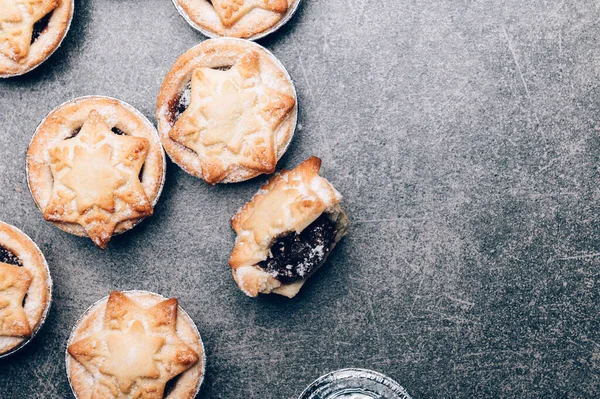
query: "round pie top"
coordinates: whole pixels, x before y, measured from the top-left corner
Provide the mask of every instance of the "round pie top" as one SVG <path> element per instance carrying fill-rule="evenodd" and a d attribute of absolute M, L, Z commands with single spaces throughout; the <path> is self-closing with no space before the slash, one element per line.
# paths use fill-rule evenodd
<path fill-rule="evenodd" d="M 191 399 L 195 397 L 203 380 L 205 365 L 205 352 L 198 330 L 189 315 L 178 306 L 177 298 L 167 299 L 157 294 L 144 291 L 115 292 L 91 306 L 78 321 L 69 338 L 66 356 L 67 373 L 74 395 L 78 398 L 118 398 L 123 399 L 146 398 Z"/>
<path fill-rule="evenodd" d="M 198 30 L 207 36 L 213 38 L 223 36 L 249 39 L 254 40 L 261 38 L 273 32 L 285 24 L 292 16 L 298 7 L 300 0 L 173 0 L 174 4 L 180 13 L 192 27 Z"/>
<path fill-rule="evenodd" d="M 0 77 L 8 77 L 21 75 L 35 68 L 47 59 L 59 46 L 66 35 L 72 19 L 74 4 L 74 0 L 0 0 Z"/>
<path fill-rule="evenodd" d="M 238 182 L 260 175 L 274 172 L 277 162 L 286 151 L 292 138 L 297 118 L 297 105 L 295 88 L 286 70 L 274 56 L 258 44 L 240 39 L 220 38 L 207 40 L 189 50 L 179 57 L 163 82 L 157 102 L 156 114 L 159 132 L 164 148 L 173 161 L 189 173 L 204 180 L 210 184 Z"/>
<path fill-rule="evenodd" d="M 51 300 L 52 282 L 45 258 L 34 242 L 26 235 L 18 229 L 0 221 L 0 357 L 21 348 L 33 338 L 43 323 L 49 309 Z"/>
<path fill-rule="evenodd" d="M 116 99 L 96 96 L 75 99 L 60 106 L 49 114 L 36 130 L 27 153 L 28 183 L 35 201 L 47 220 L 52 222 L 64 231 L 81 236 L 88 235 L 100 248 L 105 248 L 113 234 L 118 234 L 130 229 L 145 217 L 151 215 L 163 187 L 165 175 L 165 157 L 156 129 L 145 117 L 131 106 Z"/>

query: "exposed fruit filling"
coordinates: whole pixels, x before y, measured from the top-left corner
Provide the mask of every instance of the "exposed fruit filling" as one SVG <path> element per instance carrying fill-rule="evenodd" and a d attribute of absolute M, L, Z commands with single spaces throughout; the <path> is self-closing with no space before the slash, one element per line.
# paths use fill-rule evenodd
<path fill-rule="evenodd" d="M 332 248 L 337 232 L 335 224 L 328 215 L 323 214 L 299 234 L 292 232 L 286 233 L 275 240 L 270 249 L 270 253 L 267 259 L 259 264 L 262 269 L 276 276 L 278 280 L 285 284 L 304 279 L 310 276 L 313 271 L 320 265 Z"/>
<path fill-rule="evenodd" d="M 18 257 L 13 253 L 7 249 L 1 246 L 0 247 L 0 262 L 3 263 L 11 264 L 12 265 L 23 266 L 22 263 Z"/>

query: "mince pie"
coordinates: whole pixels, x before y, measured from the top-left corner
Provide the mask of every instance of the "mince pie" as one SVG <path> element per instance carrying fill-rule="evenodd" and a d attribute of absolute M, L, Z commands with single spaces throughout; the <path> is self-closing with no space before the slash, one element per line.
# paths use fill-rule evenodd
<path fill-rule="evenodd" d="M 59 46 L 66 34 L 72 19 L 74 4 L 74 0 L 0 0 L 0 77 L 7 77 L 21 75 L 35 68 L 48 58 Z"/>
<path fill-rule="evenodd" d="M 289 76 L 281 64 L 265 49 L 254 43 L 239 39 L 221 38 L 205 41 L 180 56 L 164 80 L 157 102 L 157 117 L 160 136 L 166 151 L 173 160 L 187 172 L 211 184 L 243 181 L 264 173 L 273 173 L 278 160 L 286 151 L 294 132 L 297 114 L 295 89 Z"/>
<path fill-rule="evenodd" d="M 291 171 L 285 171 L 272 177 L 258 192 L 232 219 L 232 226 L 238 236 L 229 261 L 234 278 L 241 290 L 249 296 L 255 297 L 260 293 L 277 293 L 291 298 L 296 295 L 305 282 L 325 261 L 330 252 L 347 231 L 349 220 L 340 205 L 342 197 L 332 185 L 324 178 L 319 176 L 321 161 L 318 157 L 311 157 Z"/>
<path fill-rule="evenodd" d="M 64 231 L 77 235 L 90 237 L 97 246 L 105 248 L 112 236 L 130 229 L 145 217 L 150 216 L 161 192 L 165 175 L 165 156 L 155 128 L 143 115 L 130 106 L 118 100 L 105 97 L 83 97 L 66 103 L 55 110 L 38 126 L 27 152 L 28 180 L 32 194 L 45 219 L 52 222 Z"/>
<path fill-rule="evenodd" d="M 115 292 L 90 307 L 77 323 L 69 339 L 66 357 L 67 372 L 74 395 L 80 399 L 134 399 L 143 398 L 194 399 L 203 380 L 205 363 L 204 350 L 200 335 L 192 319 L 178 305 L 177 299 L 167 299 L 157 294 L 144 291 Z"/>
<path fill-rule="evenodd" d="M 34 242 L 26 235 L 18 229 L 0 221 L 0 357 L 16 351 L 28 343 L 39 330 L 45 319 L 49 309 L 51 300 L 52 282 L 45 258 Z"/>
<path fill-rule="evenodd" d="M 207 36 L 212 37 L 224 36 L 242 38 L 254 40 L 263 37 L 284 25 L 291 17 L 298 7 L 300 0 L 173 0 L 177 9 L 190 25 Z"/>

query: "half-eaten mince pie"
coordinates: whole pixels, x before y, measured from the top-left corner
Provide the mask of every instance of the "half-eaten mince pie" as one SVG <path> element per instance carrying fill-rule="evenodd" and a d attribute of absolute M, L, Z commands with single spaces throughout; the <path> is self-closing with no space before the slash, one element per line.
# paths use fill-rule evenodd
<path fill-rule="evenodd" d="M 275 31 L 285 24 L 292 16 L 298 7 L 300 0 L 172 0 L 180 13 L 192 27 L 210 37 L 227 36 L 255 40 Z"/>
<path fill-rule="evenodd" d="M 260 293 L 277 293 L 291 298 L 295 296 L 305 282 L 325 261 L 330 252 L 347 231 L 349 220 L 340 205 L 341 195 L 325 178 L 319 176 L 321 161 L 318 157 L 311 157 L 291 171 L 285 171 L 272 177 L 245 206 L 240 209 L 232 219 L 232 225 L 237 235 L 236 242 L 229 261 L 234 278 L 241 290 L 249 296 L 255 297 Z"/>
<path fill-rule="evenodd" d="M 105 248 L 112 236 L 130 229 L 144 218 L 151 215 L 163 186 L 165 175 L 165 157 L 156 129 L 144 116 L 129 105 L 114 98 L 97 97 L 84 97 L 67 102 L 51 112 L 38 127 L 30 144 L 27 155 L 28 181 L 33 196 L 45 219 L 52 222 L 64 231 L 81 236 L 89 236 L 98 247 Z"/>
<path fill-rule="evenodd" d="M 52 282 L 45 258 L 34 242 L 26 235 L 18 229 L 0 221 L 0 357 L 16 351 L 28 343 L 39 330 L 45 319 L 50 306 L 52 290 Z"/>
<path fill-rule="evenodd" d="M 257 44 L 239 39 L 221 38 L 204 41 L 180 56 L 164 81 L 158 98 L 156 114 L 160 136 L 166 151 L 173 160 L 187 172 L 211 184 L 243 181 L 264 173 L 268 174 L 274 171 L 278 160 L 285 152 L 292 138 L 297 118 L 296 95 L 292 81 L 284 68 L 271 53 Z"/>
<path fill-rule="evenodd" d="M 67 374 L 75 397 L 79 399 L 162 399 L 193 399 L 198 392 L 204 376 L 205 360 L 204 349 L 198 330 L 190 317 L 178 304 L 177 298 L 167 299 L 157 294 L 144 291 L 134 291 L 122 292 L 114 291 L 107 297 L 97 302 L 87 310 L 77 323 L 69 338 L 66 359 Z"/>
<path fill-rule="evenodd" d="M 21 75 L 35 68 L 47 59 L 59 46 L 66 34 L 70 25 L 73 13 L 74 0 L 0 0 L 0 77 L 7 77 Z"/>

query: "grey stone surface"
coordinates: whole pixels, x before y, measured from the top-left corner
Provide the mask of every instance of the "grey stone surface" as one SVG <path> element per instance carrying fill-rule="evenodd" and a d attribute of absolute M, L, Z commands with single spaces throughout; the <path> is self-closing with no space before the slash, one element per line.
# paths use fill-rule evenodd
<path fill-rule="evenodd" d="M 178 55 L 205 38 L 186 25 L 168 0 L 77 0 L 74 24 L 61 49 L 44 65 L 27 76 L 0 82 L 0 219 L 20 227 L 38 243 L 47 257 L 55 283 L 54 304 L 44 329 L 28 348 L 0 362 L 0 399 L 71 397 L 63 362 L 66 338 L 78 316 L 94 301 L 114 289 L 145 289 L 177 297 L 198 325 L 206 345 L 209 364 L 201 398 L 296 398 L 307 384 L 323 373 L 349 366 L 377 369 L 397 380 L 418 398 L 594 398 L 600 390 L 600 201 L 599 176 L 600 12 L 596 2 L 581 0 L 436 0 L 306 0 L 293 20 L 278 33 L 261 41 L 281 59 L 295 80 L 299 94 L 301 127 L 279 167 L 291 167 L 313 154 L 323 158 L 323 172 L 345 196 L 345 205 L 354 225 L 328 263 L 293 301 L 277 297 L 245 298 L 233 283 L 227 263 L 234 237 L 227 220 L 257 189 L 264 178 L 237 185 L 209 187 L 169 163 L 166 187 L 154 216 L 127 234 L 114 238 L 106 251 L 97 250 L 90 241 L 65 234 L 43 220 L 28 192 L 25 171 L 25 149 L 38 122 L 56 105 L 77 96 L 95 94 L 114 96 L 133 104 L 152 120 L 159 84 Z"/>

